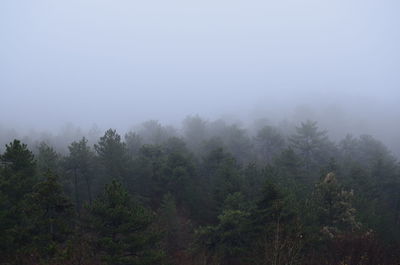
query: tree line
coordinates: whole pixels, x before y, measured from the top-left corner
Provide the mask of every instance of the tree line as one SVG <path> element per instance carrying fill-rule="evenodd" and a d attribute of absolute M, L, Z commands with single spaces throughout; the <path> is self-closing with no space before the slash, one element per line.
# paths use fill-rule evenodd
<path fill-rule="evenodd" d="M 301 123 L 289 133 L 276 126 L 261 124 L 253 136 L 239 126 L 216 122 L 212 126 L 196 115 L 185 120 L 182 135 L 177 135 L 172 127 L 164 127 L 153 121 L 148 122 L 142 131 L 130 131 L 122 137 L 115 129 L 108 129 L 93 145 L 84 137 L 69 143 L 67 154 L 59 152 L 51 145 L 42 141 L 33 152 L 20 140 L 11 141 L 0 156 L 0 264 L 191 264 L 271 264 L 275 265 L 302 264 L 340 264 L 359 265 L 398 264 L 400 249 L 400 166 L 398 161 L 380 141 L 368 135 L 357 137 L 349 135 L 337 143 L 330 140 L 326 131 L 319 129 L 317 122 L 307 121 Z"/>

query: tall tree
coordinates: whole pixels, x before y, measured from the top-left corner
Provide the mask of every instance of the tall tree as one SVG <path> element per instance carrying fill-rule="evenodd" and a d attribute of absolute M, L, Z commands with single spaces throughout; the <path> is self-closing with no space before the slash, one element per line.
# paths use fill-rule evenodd
<path fill-rule="evenodd" d="M 262 163 L 268 163 L 272 162 L 272 158 L 281 152 L 285 146 L 285 139 L 277 129 L 271 126 L 265 126 L 259 130 L 256 137 L 255 136 L 256 149 L 258 153 L 258 160 Z"/>
<path fill-rule="evenodd" d="M 137 156 L 142 145 L 142 137 L 138 134 L 134 132 L 131 131 L 126 134 L 125 135 L 125 141 L 128 152 L 128 153 L 131 158 Z"/>
<path fill-rule="evenodd" d="M 218 222 L 214 225 L 203 226 L 197 229 L 195 233 L 195 246 L 201 251 L 205 253 L 206 259 L 202 263 L 209 264 L 222 264 L 226 265 L 237 264 L 242 264 L 243 260 L 247 257 L 249 248 L 253 239 L 251 234 L 250 225 L 250 213 L 248 207 L 244 207 L 243 196 L 239 193 L 228 195 L 224 203 L 224 207 L 218 217 Z"/>
<path fill-rule="evenodd" d="M 172 257 L 176 251 L 182 248 L 182 239 L 178 215 L 177 208 L 174 197 L 171 193 L 167 193 L 163 197 L 159 211 L 159 223 L 164 234 L 163 244 L 166 251 L 169 257 Z"/>
<path fill-rule="evenodd" d="M 65 165 L 67 170 L 72 176 L 75 198 L 75 206 L 77 211 L 79 212 L 84 198 L 91 203 L 93 195 L 94 169 L 95 158 L 93 153 L 88 145 L 88 140 L 84 137 L 79 141 L 75 141 L 70 144 L 68 148 L 69 150 L 69 155 L 65 159 Z M 81 187 L 84 182 L 85 192 L 82 191 Z M 82 195 L 86 193 L 86 196 Z"/>
<path fill-rule="evenodd" d="M 241 174 L 240 166 L 232 155 L 226 152 L 221 148 L 217 148 L 209 153 L 203 160 L 201 165 L 202 169 L 201 173 L 203 182 L 202 185 L 205 185 L 205 189 L 208 190 L 208 200 L 212 200 L 208 207 L 211 215 L 217 216 L 218 212 L 220 212 L 223 202 L 229 194 L 239 191 L 242 183 L 243 183 L 243 178 Z"/>
<path fill-rule="evenodd" d="M 44 142 L 41 142 L 38 147 L 38 152 L 36 156 L 37 164 L 38 171 L 42 174 L 44 174 L 49 170 L 53 172 L 59 172 L 59 168 L 60 158 L 56 151 L 55 151 L 53 147 L 50 146 Z"/>
<path fill-rule="evenodd" d="M 53 258 L 58 254 L 61 254 L 62 243 L 65 243 L 72 231 L 73 223 L 73 205 L 63 193 L 61 185 L 59 184 L 56 176 L 49 172 L 48 172 L 42 182 L 36 184 L 31 195 L 27 210 L 29 219 L 29 232 L 32 243 L 32 248 L 40 255 L 39 259 L 43 261 Z"/>
<path fill-rule="evenodd" d="M 144 197 L 150 200 L 151 205 L 156 208 L 158 207 L 163 195 L 163 192 L 166 190 L 164 184 L 164 173 L 166 157 L 164 150 L 161 146 L 151 145 L 144 145 L 140 149 L 139 154 L 134 160 L 133 164 L 135 175 L 134 184 L 129 186 L 130 190 L 132 190 Z"/>
<path fill-rule="evenodd" d="M 18 140 L 15 140 L 7 145 L 5 151 L 0 157 L 0 207 L 0 258 L 1 262 L 14 261 L 18 262 L 19 258 L 18 254 L 22 247 L 27 245 L 30 240 L 27 228 L 28 220 L 26 214 L 27 205 L 33 186 L 37 183 L 36 170 L 36 164 L 32 152 L 28 150 L 27 146 Z"/>
<path fill-rule="evenodd" d="M 159 145 L 166 141 L 169 138 L 176 135 L 175 129 L 173 127 L 169 126 L 162 126 L 158 121 L 154 120 L 150 120 L 143 123 L 138 131 L 139 134 L 143 140 L 144 144 L 152 144 Z"/>
<path fill-rule="evenodd" d="M 156 248 L 159 241 L 160 237 L 151 227 L 154 218 L 154 214 L 136 202 L 132 198 L 119 182 L 113 180 L 110 184 L 106 185 L 104 193 L 97 198 L 89 209 L 89 227 L 95 236 L 94 247 L 97 249 L 105 263 L 111 265 L 130 265 L 159 264 L 163 253 Z"/>
<path fill-rule="evenodd" d="M 307 172 L 309 173 L 322 165 L 326 164 L 329 160 L 329 159 L 333 154 L 334 145 L 329 141 L 326 131 L 322 131 L 318 129 L 317 122 L 308 121 L 302 122 L 300 127 L 296 127 L 296 133 L 290 138 L 291 146 L 303 159 L 304 165 Z"/>
<path fill-rule="evenodd" d="M 195 116 L 189 116 L 184 119 L 183 124 L 183 133 L 186 140 L 190 149 L 196 153 L 197 153 L 202 150 L 200 150 L 202 143 L 206 140 L 207 136 L 207 122 L 197 115 Z"/>
<path fill-rule="evenodd" d="M 294 210 L 290 206 L 285 195 L 271 182 L 267 181 L 264 185 L 261 194 L 260 199 L 256 202 L 256 206 L 252 212 L 250 220 L 253 237 L 251 252 L 255 256 L 254 261 L 255 264 L 271 264 L 275 265 L 294 264 L 298 262 L 299 256 L 302 246 L 301 238 L 299 236 L 301 230 L 299 222 Z"/>
<path fill-rule="evenodd" d="M 2 173 L 1 190 L 13 200 L 17 202 L 23 199 L 25 195 L 32 191 L 32 188 L 37 181 L 36 174 L 36 162 L 32 153 L 27 147 L 28 146 L 17 140 L 15 140 L 8 145 L 6 145 L 6 150 L 3 155 L 0 156 L 0 161 L 3 165 L 1 172 Z"/>
<path fill-rule="evenodd" d="M 127 171 L 129 167 L 128 163 L 129 159 L 127 153 L 126 145 L 121 141 L 121 137 L 114 129 L 110 129 L 105 132 L 104 136 L 101 137 L 99 141 L 94 147 L 99 157 L 101 163 L 105 171 L 106 178 L 111 179 L 117 179 L 122 182 L 126 184 L 127 180 Z"/>
<path fill-rule="evenodd" d="M 316 211 L 319 225 L 321 226 L 321 232 L 328 237 L 333 238 L 343 233 L 355 231 L 360 228 L 361 224 L 356 220 L 356 209 L 353 207 L 352 202 L 353 192 L 346 191 L 339 185 L 333 172 L 329 172 L 326 176 L 316 187 L 314 198 L 316 206 L 314 207 Z"/>

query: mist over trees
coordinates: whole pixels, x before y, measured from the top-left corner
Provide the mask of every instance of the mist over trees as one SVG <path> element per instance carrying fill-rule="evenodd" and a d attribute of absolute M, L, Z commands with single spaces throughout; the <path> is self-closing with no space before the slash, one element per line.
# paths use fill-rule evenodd
<path fill-rule="evenodd" d="M 400 265 L 400 0 L 270 0 L 133 1 L 129 0 L 40 0 L 30 1 L 0 0 L 0 265 Z"/>
<path fill-rule="evenodd" d="M 305 120 L 293 126 L 285 122 L 275 123 L 259 120 L 254 127 L 219 119 L 211 122 L 197 115 L 185 117 L 181 127 L 166 126 L 152 119 L 123 133 L 111 128 L 100 134 L 84 133 L 78 129 L 66 130 L 64 136 L 26 137 L 22 140 L 13 140 L 6 144 L 0 156 L 0 192 L 1 264 L 230 264 L 333 264 L 374 264 L 391 265 L 399 262 L 397 254 L 400 250 L 400 166 L 398 158 L 378 139 L 370 135 L 348 135 L 336 141 L 329 137 L 329 132 L 314 121 Z"/>

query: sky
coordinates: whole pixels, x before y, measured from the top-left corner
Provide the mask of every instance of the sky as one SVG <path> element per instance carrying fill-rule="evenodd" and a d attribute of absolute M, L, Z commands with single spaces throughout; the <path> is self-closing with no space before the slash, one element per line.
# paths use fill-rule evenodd
<path fill-rule="evenodd" d="M 297 115 L 299 109 L 311 109 L 314 114 L 328 113 L 334 121 L 352 124 L 353 128 L 362 123 L 366 131 L 398 139 L 400 123 L 400 1 L 396 0 L 231 0 L 171 1 L 149 0 L 143 1 L 125 0 L 1 0 L 0 8 L 0 122 L 3 126 L 53 128 L 69 122 L 88 127 L 95 123 L 105 127 L 129 126 L 144 120 L 153 119 L 174 123 L 193 113 L 209 118 L 230 114 L 244 117 L 261 116 L 291 117 Z"/>

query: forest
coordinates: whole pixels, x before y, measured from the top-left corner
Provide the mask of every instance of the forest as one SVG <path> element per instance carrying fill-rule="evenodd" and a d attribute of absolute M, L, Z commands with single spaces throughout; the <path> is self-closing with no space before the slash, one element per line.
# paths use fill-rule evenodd
<path fill-rule="evenodd" d="M 5 145 L 0 157 L 0 264 L 27 265 L 35 264 L 56 265 L 162 265 L 394 265 L 400 263 L 400 165 L 396 156 L 379 140 L 370 135 L 348 136 L 334 141 L 329 136 L 329 132 L 319 127 L 317 122 L 307 120 L 293 126 L 277 125 L 259 121 L 253 129 L 220 120 L 209 121 L 197 116 L 189 116 L 182 123 L 181 129 L 163 125 L 153 120 L 143 123 L 139 129 L 126 132 L 122 136 L 116 129 L 108 129 L 98 137 L 84 136 L 72 140 L 62 149 L 60 143 L 69 139 L 44 138 L 39 141 L 28 137 L 13 140 Z"/>

